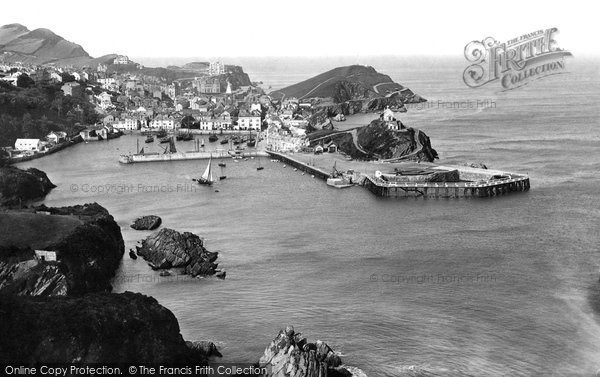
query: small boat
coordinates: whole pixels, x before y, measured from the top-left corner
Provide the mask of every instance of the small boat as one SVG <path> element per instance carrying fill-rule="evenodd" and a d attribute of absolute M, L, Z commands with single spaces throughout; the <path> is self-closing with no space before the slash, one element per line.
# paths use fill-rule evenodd
<path fill-rule="evenodd" d="M 226 176 L 221 176 L 220 175 L 219 180 L 223 180 L 227 178 Z"/>
<path fill-rule="evenodd" d="M 152 135 L 148 135 L 145 140 L 145 143 L 150 143 L 154 142 L 154 137 Z"/>
<path fill-rule="evenodd" d="M 353 184 L 351 179 L 347 179 L 346 177 L 337 177 L 335 178 L 328 178 L 326 182 L 327 185 L 332 187 L 339 188 L 344 188 L 351 187 L 355 184 Z"/>
<path fill-rule="evenodd" d="M 334 161 L 334 165 L 332 170 L 331 177 L 327 179 L 326 184 L 329 186 L 337 188 L 343 188 L 352 187 L 354 184 L 351 177 L 346 177 L 336 169 L 336 164 Z"/>
<path fill-rule="evenodd" d="M 214 135 L 210 135 L 208 139 L 210 143 L 211 142 L 216 142 L 218 140 L 218 136 L 213 134 Z"/>
<path fill-rule="evenodd" d="M 265 168 L 263 166 L 259 166 L 258 168 L 257 166 L 257 171 L 263 170 Z"/>
<path fill-rule="evenodd" d="M 255 139 L 251 139 L 247 141 L 246 145 L 249 147 L 255 147 L 256 143 L 256 140 Z"/>
<path fill-rule="evenodd" d="M 189 133 L 184 133 L 176 136 L 176 140 L 179 141 L 188 141 L 193 140 L 193 135 Z"/>
<path fill-rule="evenodd" d="M 226 163 L 221 162 L 217 164 L 219 165 L 217 166 L 222 167 L 226 167 Z"/>
<path fill-rule="evenodd" d="M 223 144 L 227 144 L 229 141 L 229 139 L 227 138 L 224 139 L 220 141 L 222 142 L 219 143 Z"/>
<path fill-rule="evenodd" d="M 170 141 L 170 137 L 163 137 L 159 139 L 159 143 L 168 143 Z"/>
<path fill-rule="evenodd" d="M 199 184 L 210 186 L 214 183 L 214 180 L 212 174 L 212 166 L 211 168 L 212 161 L 212 157 L 211 157 L 206 168 L 206 169 L 201 177 L 197 179 L 193 179 L 193 181 L 195 181 Z"/>

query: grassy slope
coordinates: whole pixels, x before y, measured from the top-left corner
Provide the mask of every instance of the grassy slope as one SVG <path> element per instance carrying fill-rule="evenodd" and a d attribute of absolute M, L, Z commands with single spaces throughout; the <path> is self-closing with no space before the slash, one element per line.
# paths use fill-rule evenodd
<path fill-rule="evenodd" d="M 336 84 L 340 81 L 345 80 L 353 82 L 360 82 L 369 87 L 381 83 L 393 83 L 392 79 L 388 76 L 377 72 L 373 67 L 368 67 L 360 65 L 351 65 L 353 66 L 339 67 L 331 70 L 299 83 L 295 84 L 272 93 L 275 96 L 283 94 L 287 97 L 295 97 L 300 98 L 310 93 L 310 97 L 333 97 Z M 317 85 L 318 89 L 314 90 Z"/>
<path fill-rule="evenodd" d="M 82 221 L 73 216 L 46 215 L 26 212 L 8 212 L 6 213 L 0 213 L 0 227 L 3 231 L 0 235 L 0 246 L 5 246 L 30 247 L 34 249 L 43 248 L 44 246 L 56 243 L 74 230 L 75 228 L 83 223 Z"/>

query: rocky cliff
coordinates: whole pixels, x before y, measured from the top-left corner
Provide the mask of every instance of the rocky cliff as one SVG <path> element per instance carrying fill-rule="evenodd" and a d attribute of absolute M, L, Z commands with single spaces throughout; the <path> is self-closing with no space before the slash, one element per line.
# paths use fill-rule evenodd
<path fill-rule="evenodd" d="M 0 206 L 14 206 L 25 205 L 29 201 L 42 198 L 49 193 L 52 188 L 56 187 L 49 179 L 45 173 L 35 168 L 30 168 L 27 170 L 23 170 L 10 166 L 5 167 L 0 167 Z"/>
<path fill-rule="evenodd" d="M 401 130 L 391 130 L 388 126 L 388 122 L 377 119 L 366 126 L 342 131 L 328 129 L 314 132 L 308 135 L 311 145 L 335 143 L 339 150 L 355 159 L 364 160 L 395 160 L 426 161 L 431 162 L 438 158 L 438 154 L 432 147 L 429 137 L 423 132 L 417 129 L 404 127 L 400 122 L 395 122 Z"/>
<path fill-rule="evenodd" d="M 23 235 L 16 240 L 7 235 L 1 236 L 0 253 L 0 288 L 4 291 L 19 295 L 33 295 L 50 296 L 79 295 L 91 292 L 108 292 L 112 289 L 110 281 L 118 267 L 124 253 L 124 244 L 120 229 L 108 211 L 100 205 L 95 203 L 68 207 L 52 208 L 41 206 L 36 208 L 36 213 L 31 212 L 11 211 L 2 214 L 3 226 L 11 233 L 22 232 Z M 35 258 L 33 249 L 56 251 L 56 262 L 41 261 Z"/>
<path fill-rule="evenodd" d="M 90 294 L 80 297 L 23 297 L 0 294 L 0 364 L 21 364 L 28 365 L 38 363 L 150 363 L 154 364 L 183 363 L 203 364 L 207 359 L 201 351 L 187 346 L 181 335 L 177 319 L 170 311 L 162 306 L 153 298 L 139 294 L 128 292 L 121 294 Z"/>
<path fill-rule="evenodd" d="M 312 106 L 308 119 L 311 126 L 315 126 L 322 123 L 328 118 L 333 117 L 338 114 L 350 115 L 361 112 L 381 111 L 387 107 L 393 108 L 399 111 L 407 111 L 403 104 L 423 102 L 426 100 L 400 84 L 394 82 L 389 76 L 377 72 L 373 67 L 358 65 L 352 65 L 333 69 L 309 79 L 282 89 L 270 93 L 275 99 L 283 99 L 293 97 L 311 102 Z"/>
<path fill-rule="evenodd" d="M 409 98 L 403 97 L 396 93 L 390 96 L 373 98 L 360 100 L 350 100 L 339 103 L 316 103 L 314 107 L 311 111 L 307 119 L 313 128 L 325 122 L 330 118 L 334 118 L 337 114 L 350 115 L 361 113 L 376 112 L 381 111 L 388 107 L 394 109 L 398 112 L 406 112 L 407 110 L 404 104 L 415 101 L 420 102 L 420 97 L 416 96 Z"/>

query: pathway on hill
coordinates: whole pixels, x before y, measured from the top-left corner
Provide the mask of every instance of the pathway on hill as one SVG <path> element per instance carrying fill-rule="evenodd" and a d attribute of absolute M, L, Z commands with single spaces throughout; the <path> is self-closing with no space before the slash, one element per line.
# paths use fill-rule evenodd
<path fill-rule="evenodd" d="M 327 135 L 316 138 L 311 140 L 311 142 L 322 140 L 329 137 L 342 134 L 349 133 L 351 134 L 354 146 L 358 150 L 364 154 L 368 156 L 371 155 L 363 149 L 358 143 L 358 141 L 357 128 L 353 128 L 353 129 L 342 131 L 331 133 Z"/>
<path fill-rule="evenodd" d="M 317 85 L 312 89 L 304 95 L 299 98 L 301 99 L 306 97 L 317 89 L 324 84 L 329 81 L 337 77 L 332 77 L 328 79 L 324 81 L 323 81 Z"/>

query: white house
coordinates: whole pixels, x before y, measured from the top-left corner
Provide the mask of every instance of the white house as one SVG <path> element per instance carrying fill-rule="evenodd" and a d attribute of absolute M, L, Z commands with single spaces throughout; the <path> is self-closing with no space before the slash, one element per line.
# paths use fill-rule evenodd
<path fill-rule="evenodd" d="M 137 130 L 138 126 L 138 124 L 137 119 L 130 117 L 126 117 L 128 118 L 121 119 L 114 123 L 113 124 L 113 128 L 123 131 L 126 131 Z"/>
<path fill-rule="evenodd" d="M 46 137 L 47 140 L 52 143 L 57 144 L 66 140 L 67 135 L 66 132 L 60 131 L 51 131 Z"/>
<path fill-rule="evenodd" d="M 175 123 L 174 119 L 164 116 L 158 116 L 152 120 L 149 125 L 149 128 L 154 129 L 158 129 L 171 130 L 175 129 Z"/>
<path fill-rule="evenodd" d="M 252 103 L 250 108 L 250 112 L 257 111 L 260 113 L 261 111 L 262 113 L 262 108 L 260 103 Z"/>
<path fill-rule="evenodd" d="M 35 254 L 37 259 L 39 260 L 46 261 L 56 261 L 57 258 L 56 251 L 39 250 L 35 250 Z"/>
<path fill-rule="evenodd" d="M 305 128 L 307 128 L 309 124 L 310 123 L 306 120 L 302 119 L 288 119 L 290 120 L 286 120 L 282 123 L 288 127 Z"/>
<path fill-rule="evenodd" d="M 100 107 L 105 110 L 113 106 L 112 102 L 111 97 L 108 93 L 104 92 L 97 96 L 99 103 L 99 105 Z"/>
<path fill-rule="evenodd" d="M 253 116 L 249 115 L 251 116 L 242 116 L 238 117 L 237 126 L 234 127 L 234 129 L 239 130 L 255 130 L 260 131 L 261 129 L 261 117 L 259 116 Z"/>
<path fill-rule="evenodd" d="M 97 80 L 99 84 L 100 83 L 103 89 L 112 90 L 116 87 L 116 82 L 115 78 L 100 78 Z"/>
<path fill-rule="evenodd" d="M 119 55 L 113 60 L 113 64 L 117 65 L 122 64 L 129 64 L 130 62 L 128 56 L 123 55 Z"/>
<path fill-rule="evenodd" d="M 51 72 L 50 74 L 50 78 L 55 81 L 58 82 L 62 82 L 62 77 L 59 73 L 55 72 Z"/>
<path fill-rule="evenodd" d="M 42 150 L 43 146 L 43 144 L 40 139 L 16 139 L 15 144 L 15 150 L 22 151 L 32 151 L 37 152 Z"/>
<path fill-rule="evenodd" d="M 395 114 L 388 106 L 384 111 L 382 115 L 383 120 L 387 122 L 396 121 Z"/>

